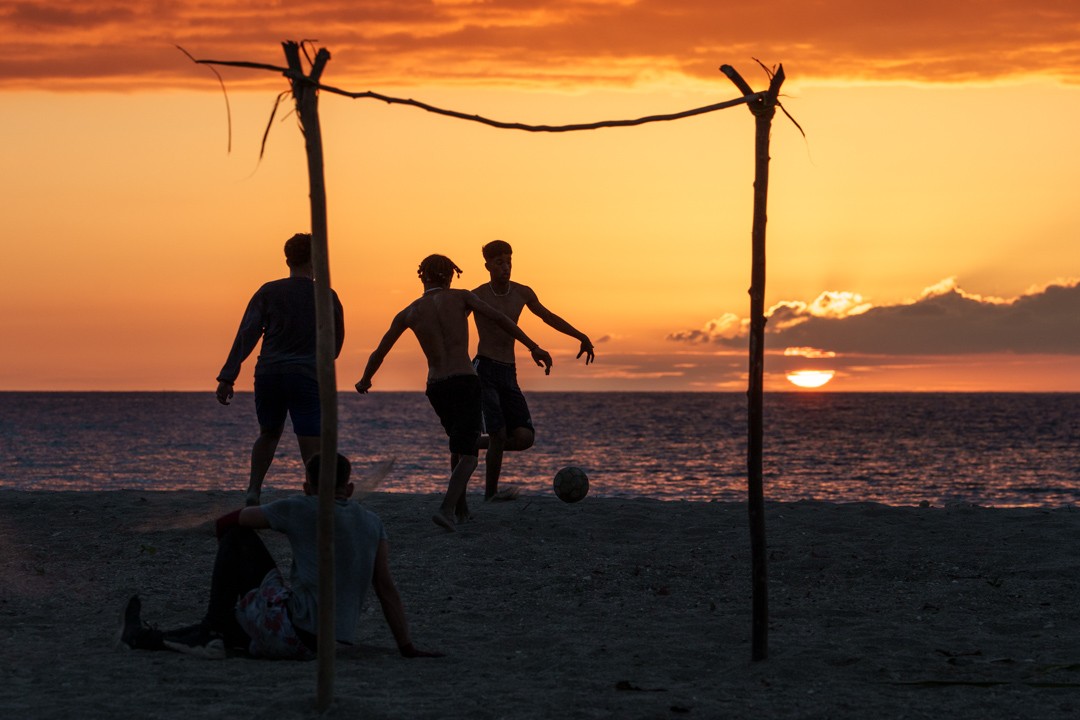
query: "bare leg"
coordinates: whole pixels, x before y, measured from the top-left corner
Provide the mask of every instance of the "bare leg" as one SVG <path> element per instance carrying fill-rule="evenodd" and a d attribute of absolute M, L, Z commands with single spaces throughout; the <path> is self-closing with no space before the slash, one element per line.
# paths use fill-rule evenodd
<path fill-rule="evenodd" d="M 507 439 L 506 431 L 502 429 L 489 434 L 489 446 L 485 458 L 485 501 L 492 500 L 498 493 L 498 485 L 501 472 L 502 459 Z"/>
<path fill-rule="evenodd" d="M 512 430 L 506 440 L 504 451 L 520 451 L 528 449 L 533 446 L 535 438 L 535 432 L 531 429 L 523 427 L 517 427 Z"/>
<path fill-rule="evenodd" d="M 463 499 L 467 485 L 478 463 L 477 456 L 462 455 L 451 473 L 447 491 L 439 510 L 433 517 L 434 522 L 450 531 L 455 531 L 455 513 L 459 500 Z"/>
<path fill-rule="evenodd" d="M 263 481 L 273 460 L 283 427 L 274 428 L 260 427 L 260 433 L 252 447 L 249 483 L 244 504 L 250 506 L 259 504 Z"/>
<path fill-rule="evenodd" d="M 305 466 L 310 458 L 319 453 L 321 440 L 319 436 L 306 436 L 296 435 L 302 460 Z"/>
<path fill-rule="evenodd" d="M 529 428 L 517 427 L 508 435 L 504 429 L 495 432 L 490 435 L 489 445 L 485 460 L 485 500 L 489 501 L 510 500 L 515 499 L 519 492 L 518 488 L 508 487 L 501 491 L 498 487 L 501 471 L 503 453 L 507 451 L 519 451 L 527 449 L 534 444 L 535 432 Z"/>

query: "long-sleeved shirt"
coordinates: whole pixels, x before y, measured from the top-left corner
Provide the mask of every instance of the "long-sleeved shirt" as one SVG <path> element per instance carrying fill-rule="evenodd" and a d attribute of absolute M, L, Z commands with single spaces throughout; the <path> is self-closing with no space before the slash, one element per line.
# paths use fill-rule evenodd
<path fill-rule="evenodd" d="M 262 337 L 262 345 L 255 368 L 255 376 L 295 372 L 316 378 L 316 326 L 314 285 L 311 279 L 303 277 L 289 277 L 265 283 L 251 298 L 242 319 L 229 355 L 217 378 L 218 381 L 234 382 L 239 374 L 241 365 Z M 343 308 L 335 292 L 331 291 L 333 296 L 336 345 L 335 358 L 340 353 L 344 339 Z"/>

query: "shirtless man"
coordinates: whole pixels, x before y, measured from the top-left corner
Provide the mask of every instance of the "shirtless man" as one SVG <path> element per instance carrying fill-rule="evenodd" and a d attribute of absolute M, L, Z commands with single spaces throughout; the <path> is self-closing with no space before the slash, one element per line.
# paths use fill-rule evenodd
<path fill-rule="evenodd" d="M 486 477 L 485 500 L 512 499 L 517 496 L 517 488 L 498 489 L 504 451 L 526 450 L 534 444 L 535 434 L 527 404 L 517 382 L 515 359 L 515 338 L 487 316 L 477 314 L 475 320 L 478 336 L 477 354 L 474 365 L 481 381 L 485 429 L 489 437 L 486 458 Z M 512 247 L 503 240 L 495 240 L 481 248 L 491 280 L 473 290 L 476 295 L 516 323 L 525 307 L 551 327 L 580 341 L 579 359 L 584 355 L 586 366 L 594 361 L 594 347 L 588 337 L 542 305 L 531 287 L 510 281 Z"/>
<path fill-rule="evenodd" d="M 433 517 L 434 522 L 449 531 L 455 531 L 455 521 L 463 522 L 470 517 L 464 495 L 467 485 L 478 463 L 478 444 L 482 427 L 480 382 L 469 358 L 468 316 L 472 312 L 503 332 L 512 342 L 517 339 L 529 349 L 532 359 L 549 374 L 552 363 L 552 357 L 533 341 L 508 317 L 480 299 L 471 291 L 449 289 L 455 272 L 460 277 L 461 271 L 447 256 L 431 255 L 422 261 L 417 272 L 424 287 L 423 294 L 396 315 L 380 343 L 370 356 L 361 379 L 356 384 L 357 392 L 366 393 L 372 387 L 372 379 L 390 350 L 406 329 L 413 331 L 427 359 L 428 369 L 426 394 L 448 435 L 451 454 L 457 458 L 453 465 L 446 494 L 438 511 Z"/>

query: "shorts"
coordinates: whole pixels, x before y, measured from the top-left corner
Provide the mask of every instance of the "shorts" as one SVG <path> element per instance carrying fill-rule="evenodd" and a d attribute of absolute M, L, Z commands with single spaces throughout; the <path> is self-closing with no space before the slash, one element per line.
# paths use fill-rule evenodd
<path fill-rule="evenodd" d="M 302 641 L 292 623 L 287 604 L 290 594 L 277 568 L 267 573 L 259 587 L 251 590 L 238 601 L 236 608 L 236 618 L 241 627 L 250 638 L 249 653 L 254 657 L 273 659 L 312 660 L 317 654 Z"/>
<path fill-rule="evenodd" d="M 449 448 L 452 453 L 474 457 L 478 455 L 477 443 L 481 434 L 482 420 L 480 389 L 480 382 L 476 375 L 469 374 L 452 376 L 444 379 L 429 382 L 425 394 L 436 412 L 449 439 Z"/>
<path fill-rule="evenodd" d="M 257 418 L 261 427 L 273 429 L 283 428 L 287 414 L 291 418 L 293 429 L 296 435 L 318 437 L 321 430 L 321 416 L 318 381 L 300 373 L 281 373 L 255 376 L 254 391 Z"/>
<path fill-rule="evenodd" d="M 497 361 L 483 356 L 477 356 L 474 361 L 474 366 L 481 381 L 484 428 L 489 434 L 504 429 L 511 431 L 517 428 L 524 428 L 534 431 L 528 406 L 518 385 L 515 364 Z"/>

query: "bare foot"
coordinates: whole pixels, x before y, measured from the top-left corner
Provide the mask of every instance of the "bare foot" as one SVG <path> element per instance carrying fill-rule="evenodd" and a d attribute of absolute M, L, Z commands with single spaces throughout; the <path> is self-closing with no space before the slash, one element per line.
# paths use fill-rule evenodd
<path fill-rule="evenodd" d="M 515 486 L 508 486 L 498 491 L 494 495 L 486 500 L 490 502 L 502 502 L 516 500 L 520 493 L 520 489 Z"/>
<path fill-rule="evenodd" d="M 456 532 L 453 516 L 441 510 L 432 516 L 432 520 L 441 527 L 450 532 Z"/>
<path fill-rule="evenodd" d="M 260 505 L 260 490 L 249 489 L 246 494 L 245 499 L 245 506 L 256 506 Z"/>

